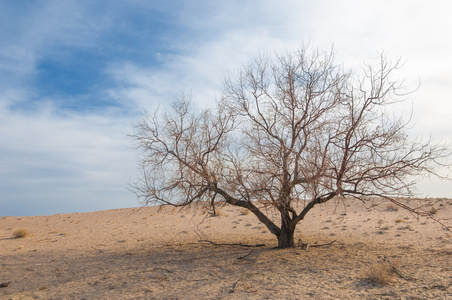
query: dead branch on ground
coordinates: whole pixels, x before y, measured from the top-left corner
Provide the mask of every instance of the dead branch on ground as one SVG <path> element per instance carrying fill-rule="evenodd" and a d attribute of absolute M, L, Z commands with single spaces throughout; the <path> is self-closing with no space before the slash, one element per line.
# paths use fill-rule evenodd
<path fill-rule="evenodd" d="M 209 243 L 215 246 L 232 246 L 251 247 L 263 247 L 266 245 L 264 244 L 260 244 L 250 245 L 239 243 L 218 243 L 214 242 L 207 238 L 207 237 L 201 230 L 198 229 L 193 231 L 198 235 L 199 239 L 199 241 L 197 242 L 204 243 Z"/>
<path fill-rule="evenodd" d="M 264 244 L 260 244 L 250 245 L 239 243 L 218 243 L 208 240 L 200 240 L 197 242 L 204 243 L 209 243 L 215 246 L 233 246 L 250 247 L 263 247 L 266 245 Z"/>
<path fill-rule="evenodd" d="M 391 267 L 392 271 L 396 274 L 401 278 L 405 279 L 406 280 L 417 280 L 416 278 L 409 276 L 403 275 L 401 271 L 392 264 L 386 256 L 383 259 L 383 261 L 387 263 Z"/>
<path fill-rule="evenodd" d="M 237 257 L 237 259 L 243 259 L 249 256 L 253 251 L 252 249 L 249 253 L 243 256 Z"/>

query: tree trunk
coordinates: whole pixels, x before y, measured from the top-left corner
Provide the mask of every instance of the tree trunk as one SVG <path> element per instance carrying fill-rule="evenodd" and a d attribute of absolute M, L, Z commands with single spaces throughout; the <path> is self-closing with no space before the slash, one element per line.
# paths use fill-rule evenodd
<path fill-rule="evenodd" d="M 280 231 L 276 234 L 278 241 L 278 248 L 289 248 L 294 246 L 294 233 L 296 225 L 296 222 L 294 223 L 287 208 L 283 206 L 279 208 L 279 209 L 281 216 L 281 224 Z"/>
<path fill-rule="evenodd" d="M 289 248 L 294 246 L 294 229 L 283 226 L 281 229 L 280 233 L 281 234 L 277 235 L 278 243 L 278 248 Z"/>

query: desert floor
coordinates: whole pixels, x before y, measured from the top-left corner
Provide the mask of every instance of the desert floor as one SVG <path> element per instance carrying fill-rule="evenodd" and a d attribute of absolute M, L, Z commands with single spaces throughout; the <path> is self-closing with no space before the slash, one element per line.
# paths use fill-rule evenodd
<path fill-rule="evenodd" d="M 33 217 L 0 217 L 0 287 L 0 299 L 452 299 L 452 233 L 430 218 L 417 218 L 400 208 L 375 200 L 370 211 L 359 201 L 348 199 L 335 201 L 317 207 L 297 226 L 296 239 L 310 244 L 307 251 L 301 244 L 291 249 L 275 249 L 276 239 L 253 215 L 235 207 L 225 206 L 219 209 L 219 216 L 204 215 L 202 208 L 179 209 L 151 207 Z M 452 216 L 452 200 L 445 199 L 409 200 L 411 206 L 425 205 L 424 210 L 435 212 L 434 218 L 443 219 Z M 382 284 L 370 279 L 373 266 L 389 266 L 389 262 L 394 268 L 388 267 L 394 274 L 385 278 L 388 282 Z M 28 228 L 30 235 L 24 238 L 13 238 L 14 230 Z M 245 247 L 258 244 L 266 244 L 259 247 Z"/>

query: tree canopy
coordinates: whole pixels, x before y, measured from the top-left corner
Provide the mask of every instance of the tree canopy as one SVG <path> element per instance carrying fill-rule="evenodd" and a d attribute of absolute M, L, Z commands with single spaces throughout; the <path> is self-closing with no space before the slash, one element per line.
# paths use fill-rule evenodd
<path fill-rule="evenodd" d="M 343 65 L 334 63 L 334 51 L 324 52 L 302 47 L 295 52 L 272 56 L 260 56 L 236 73 L 225 79 L 223 95 L 213 109 L 199 109 L 192 104 L 189 97 L 182 96 L 164 111 L 146 112 L 142 121 L 134 126 L 135 132 L 132 136 L 143 151 L 141 165 L 142 175 L 135 186 L 135 191 L 145 204 L 155 203 L 182 206 L 198 201 L 211 205 L 220 202 L 249 209 L 277 238 L 279 248 L 293 247 L 295 226 L 316 205 L 338 197 L 358 198 L 364 201 L 368 197 L 383 197 L 405 208 L 411 209 L 398 201 L 398 197 L 411 195 L 416 176 L 429 174 L 439 176 L 436 170 L 450 155 L 447 146 L 426 141 L 411 140 L 406 133 L 408 123 L 391 110 L 392 105 L 406 98 L 401 81 L 395 77 L 401 61 L 390 61 L 382 54 L 375 65 L 367 65 L 358 70 L 346 70 Z M 275 223 L 267 217 L 265 207 L 278 210 L 281 223 Z"/>

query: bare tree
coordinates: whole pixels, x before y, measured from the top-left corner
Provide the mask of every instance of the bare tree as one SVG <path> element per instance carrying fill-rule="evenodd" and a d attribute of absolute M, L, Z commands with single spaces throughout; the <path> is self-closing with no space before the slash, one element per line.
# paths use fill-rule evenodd
<path fill-rule="evenodd" d="M 410 210 L 396 198 L 411 195 L 415 176 L 429 174 L 438 175 L 434 169 L 450 156 L 446 146 L 409 140 L 405 132 L 407 123 L 393 115 L 389 108 L 403 97 L 401 82 L 391 78 L 400 66 L 399 60 L 392 64 L 383 55 L 376 66 L 368 65 L 359 72 L 344 70 L 343 66 L 335 64 L 333 52 L 324 53 L 303 47 L 296 52 L 270 58 L 262 56 L 225 81 L 224 95 L 213 110 L 197 110 L 187 97 L 182 97 L 163 113 L 146 114 L 142 122 L 136 125 L 133 137 L 145 152 L 141 162 L 142 176 L 136 186 L 136 192 L 145 204 L 156 203 L 183 206 L 196 201 L 203 201 L 212 206 L 220 202 L 249 209 L 277 238 L 279 248 L 293 247 L 295 227 L 314 206 L 338 197 L 383 197 Z M 279 211 L 280 223 L 272 221 L 266 214 L 268 206 Z M 302 209 L 297 212 L 297 202 L 302 202 Z"/>

